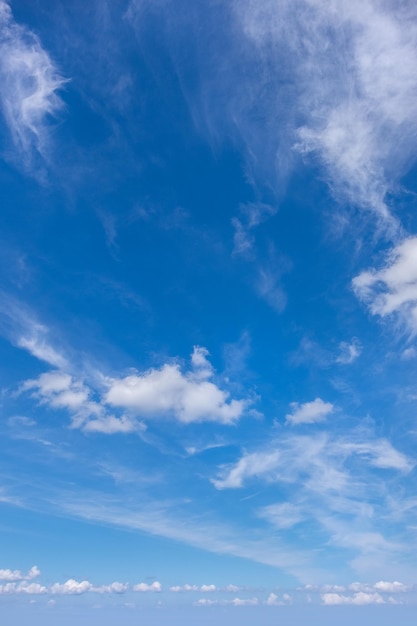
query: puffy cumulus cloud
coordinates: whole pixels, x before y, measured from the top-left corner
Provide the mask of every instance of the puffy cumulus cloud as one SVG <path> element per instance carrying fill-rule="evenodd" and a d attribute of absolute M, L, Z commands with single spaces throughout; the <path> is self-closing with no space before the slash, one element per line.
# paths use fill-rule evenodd
<path fill-rule="evenodd" d="M 0 581 L 10 582 L 24 580 L 31 580 L 35 578 L 40 576 L 41 572 L 37 566 L 33 566 L 26 574 L 22 574 L 21 570 L 0 569 Z"/>
<path fill-rule="evenodd" d="M 308 424 L 325 421 L 326 417 L 334 411 L 334 405 L 319 398 L 317 398 L 313 401 L 301 404 L 297 402 L 290 403 L 292 413 L 286 415 L 286 421 L 294 425 L 301 424 Z"/>
<path fill-rule="evenodd" d="M 348 596 L 335 593 L 325 593 L 321 595 L 322 601 L 324 605 L 339 605 L 346 604 L 359 605 L 382 604 L 386 602 L 382 596 L 376 592 L 374 593 L 358 592 L 352 596 Z"/>
<path fill-rule="evenodd" d="M 346 342 L 342 341 L 339 345 L 339 355 L 335 358 L 336 363 L 343 365 L 347 365 L 353 363 L 360 355 L 362 351 L 362 346 L 357 338 L 353 338 L 351 342 Z"/>
<path fill-rule="evenodd" d="M 417 237 L 409 237 L 391 250 L 382 268 L 364 271 L 353 279 L 353 288 L 358 298 L 367 305 L 372 315 L 377 315 L 383 318 L 394 316 L 414 334 L 417 332 Z"/>
<path fill-rule="evenodd" d="M 403 593 L 409 591 L 410 587 L 401 582 L 395 581 L 391 582 L 385 581 L 380 581 L 376 583 L 375 582 L 374 587 L 377 591 L 391 593 L 399 593 L 397 592 Z"/>
<path fill-rule="evenodd" d="M 64 372 L 56 370 L 42 374 L 36 379 L 26 381 L 22 387 L 23 392 L 33 390 L 42 402 L 46 402 L 54 408 L 65 408 L 74 411 L 81 409 L 87 401 L 89 397 L 89 391 L 81 381 L 74 380 L 72 376 Z"/>
<path fill-rule="evenodd" d="M 115 581 L 107 585 L 94 586 L 92 583 L 86 580 L 80 582 L 74 579 L 70 579 L 63 583 L 53 583 L 47 590 L 47 592 L 56 595 L 80 595 L 88 593 L 111 594 L 122 594 L 129 590 L 129 584 Z"/>
<path fill-rule="evenodd" d="M 48 586 L 43 585 L 32 580 L 39 576 L 41 571 L 34 565 L 25 576 L 18 570 L 0 570 L 0 581 L 8 581 L 0 585 L 0 594 L 6 595 L 18 594 L 37 595 L 41 594 L 62 595 L 82 595 L 88 593 L 111 594 L 122 594 L 129 590 L 129 584 L 115 581 L 107 585 L 102 585 L 96 586 L 87 580 L 81 581 L 70 579 L 63 583 L 56 582 Z"/>
<path fill-rule="evenodd" d="M 271 606 L 281 606 L 291 604 L 293 600 L 291 596 L 289 594 L 285 593 L 283 594 L 281 600 L 274 592 L 270 593 L 266 601 L 265 602 L 266 605 Z"/>
<path fill-rule="evenodd" d="M 131 375 L 121 379 L 112 379 L 108 382 L 109 387 L 105 399 L 108 404 L 129 410 L 144 418 L 159 416 L 172 416 L 184 423 L 207 421 L 213 421 L 225 424 L 231 424 L 241 417 L 248 402 L 243 400 L 230 399 L 228 392 L 222 390 L 213 382 L 209 380 L 213 375 L 213 370 L 207 359 L 208 352 L 203 348 L 195 347 L 191 358 L 192 366 L 190 371 L 183 373 L 177 364 L 167 364 L 158 369 L 152 369 L 142 374 Z"/>
<path fill-rule="evenodd" d="M 103 585 L 96 587 L 94 587 L 90 590 L 93 592 L 105 594 L 106 593 L 113 594 L 122 594 L 129 590 L 129 583 L 123 583 L 116 581 L 107 585 Z"/>
<path fill-rule="evenodd" d="M 92 591 L 93 586 L 90 582 L 86 580 L 79 582 L 73 579 L 69 579 L 64 583 L 55 583 L 50 586 L 49 592 L 55 595 L 80 595 Z"/>
<path fill-rule="evenodd" d="M 10 582 L 0 585 L 0 594 L 6 595 L 19 594 L 37 595 L 42 594 L 48 593 L 48 588 L 38 583 L 31 582 L 25 581 L 17 582 Z"/>
<path fill-rule="evenodd" d="M 203 592 L 213 592 L 217 590 L 216 586 L 213 584 L 205 585 L 205 584 L 200 587 L 200 591 Z"/>
<path fill-rule="evenodd" d="M 160 582 L 156 581 L 153 581 L 155 582 L 149 584 L 147 583 L 139 583 L 133 586 L 133 590 L 137 592 L 161 592 L 162 590 L 162 586 Z"/>
<path fill-rule="evenodd" d="M 48 119 L 62 108 L 62 102 L 57 93 L 64 82 L 57 68 L 35 34 L 26 28 L 17 24 L 14 20 L 9 4 L 4 0 L 0 0 L 0 77 L 3 86 L 0 95 L 0 104 L 2 112 L 21 162 L 26 166 L 30 165 L 35 152 L 45 157 L 48 141 Z"/>

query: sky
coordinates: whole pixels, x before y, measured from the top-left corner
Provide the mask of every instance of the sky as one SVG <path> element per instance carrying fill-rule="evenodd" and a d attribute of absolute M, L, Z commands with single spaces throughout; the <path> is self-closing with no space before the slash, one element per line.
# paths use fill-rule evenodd
<path fill-rule="evenodd" d="M 417 212 L 417 8 L 413 0 L 90 0 L 0 0 L 0 612 L 13 624 L 153 624 L 278 623 L 410 624 L 417 600 Z"/>

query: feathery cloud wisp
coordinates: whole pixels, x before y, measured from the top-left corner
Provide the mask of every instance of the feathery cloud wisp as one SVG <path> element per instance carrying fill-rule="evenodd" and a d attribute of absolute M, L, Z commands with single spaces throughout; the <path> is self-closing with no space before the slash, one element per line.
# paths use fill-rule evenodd
<path fill-rule="evenodd" d="M 25 27 L 18 25 L 14 20 L 9 4 L 4 0 L 0 0 L 0 77 L 3 86 L 0 95 L 0 106 L 20 161 L 25 167 L 29 166 L 35 153 L 45 157 L 48 143 L 48 119 L 60 110 L 63 104 L 57 92 L 65 82 L 54 63 L 35 34 Z"/>

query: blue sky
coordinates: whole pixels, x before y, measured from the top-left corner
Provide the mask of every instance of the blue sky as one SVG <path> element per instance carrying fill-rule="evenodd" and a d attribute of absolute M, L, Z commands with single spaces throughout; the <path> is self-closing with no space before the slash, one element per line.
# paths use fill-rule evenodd
<path fill-rule="evenodd" d="M 150 623 L 179 623 L 310 619 L 311 623 L 377 619 L 382 624 L 407 623 L 417 599 L 416 401 L 417 265 L 416 175 L 417 97 L 417 13 L 413 2 L 290 0 L 186 0 L 54 1 L 0 0 L 0 259 L 1 470 L 0 475 L 0 605 L 10 621 L 104 623 L 105 619 L 135 623 L 144 614 Z"/>

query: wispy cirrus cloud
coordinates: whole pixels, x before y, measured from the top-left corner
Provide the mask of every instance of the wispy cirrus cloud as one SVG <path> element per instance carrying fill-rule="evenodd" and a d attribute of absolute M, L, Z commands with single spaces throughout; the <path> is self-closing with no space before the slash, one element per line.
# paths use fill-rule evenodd
<path fill-rule="evenodd" d="M 389 509 L 389 501 L 397 487 L 390 488 L 386 480 L 386 472 L 390 472 L 395 484 L 406 485 L 406 477 L 414 467 L 412 459 L 395 449 L 389 441 L 354 432 L 342 435 L 318 434 L 306 436 L 289 435 L 278 438 L 274 442 L 250 452 L 246 452 L 234 463 L 220 467 L 218 474 L 211 482 L 218 490 L 247 488 L 259 483 L 273 495 L 272 487 L 277 496 L 271 495 L 270 504 L 257 508 L 256 515 L 281 533 L 289 533 L 303 545 L 305 528 L 308 523 L 310 540 L 313 536 L 319 544 L 324 541 L 335 549 L 342 549 L 352 556 L 350 564 L 353 570 L 374 574 L 387 568 L 395 553 L 398 559 L 405 549 L 402 539 L 398 539 L 396 526 L 379 522 L 379 513 Z M 414 517 L 411 512 L 409 518 L 411 524 Z"/>
<path fill-rule="evenodd" d="M 2 89 L 0 95 L 0 106 L 14 146 L 15 154 L 14 160 L 27 169 L 38 155 L 46 159 L 49 140 L 49 120 L 64 106 L 58 92 L 65 82 L 58 69 L 35 33 L 24 26 L 17 24 L 14 20 L 9 3 L 4 0 L 0 0 L 0 78 L 2 82 Z"/>
<path fill-rule="evenodd" d="M 359 2 L 355 1 L 341 7 L 338 3 L 319 0 L 301 0 L 277 3 L 267 0 L 260 2 L 235 3 L 235 11 L 246 35 L 267 59 L 269 75 L 284 61 L 288 64 L 286 73 L 289 83 L 278 90 L 275 102 L 280 111 L 280 121 L 286 120 L 295 150 L 304 155 L 310 155 L 319 160 L 332 191 L 338 199 L 372 211 L 383 226 L 396 230 L 396 224 L 386 200 L 386 193 L 393 189 L 414 156 L 414 137 L 417 131 L 416 103 L 417 81 L 414 70 L 417 59 L 417 40 L 414 8 L 412 2 L 403 2 L 399 11 L 397 3 Z M 277 142 L 278 154 L 286 146 Z M 296 112 L 291 118 L 289 106 Z M 282 79 L 282 69 L 275 74 Z"/>
<path fill-rule="evenodd" d="M 254 0 L 219 3 L 212 7 L 203 7 L 197 15 L 186 3 L 167 1 L 158 5 L 158 19 L 165 20 L 167 44 L 180 79 L 181 86 L 195 124 L 215 145 L 233 137 L 244 153 L 249 181 L 258 188 L 272 187 L 280 197 L 289 178 L 301 158 L 318 167 L 334 196 L 340 203 L 371 211 L 381 229 L 395 237 L 400 228 L 387 199 L 387 194 L 396 190 L 397 184 L 414 159 L 414 148 L 417 129 L 417 79 L 415 74 L 417 47 L 415 4 L 410 0 L 401 3 L 354 0 L 344 5 L 323 0 Z M 247 253 L 253 244 L 250 224 L 238 217 L 234 219 L 236 252 Z M 143 26 L 143 2 L 132 0 L 126 16 L 139 32 Z M 186 66 L 180 54 L 185 41 L 191 60 Z M 195 32 L 195 22 L 204 19 L 205 28 Z M 211 29 L 216 30 L 216 38 L 210 37 Z"/>

